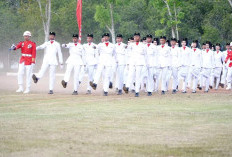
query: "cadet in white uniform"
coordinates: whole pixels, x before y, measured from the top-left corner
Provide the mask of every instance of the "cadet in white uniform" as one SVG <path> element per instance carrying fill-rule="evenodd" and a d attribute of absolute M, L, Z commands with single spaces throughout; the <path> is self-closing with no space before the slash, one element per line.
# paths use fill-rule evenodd
<path fill-rule="evenodd" d="M 202 65 L 202 52 L 198 47 L 198 41 L 196 40 L 195 39 L 192 43 L 192 47 L 190 55 L 190 61 L 189 59 L 190 65 L 188 76 L 188 86 L 190 87 L 192 81 L 192 93 L 196 93 L 197 86 L 199 79 L 200 74 Z"/>
<path fill-rule="evenodd" d="M 210 46 L 210 42 L 206 42 L 206 50 L 204 51 L 202 51 L 202 83 L 200 84 L 205 85 L 205 92 L 208 92 L 209 89 L 210 77 L 212 69 L 214 69 L 215 66 L 214 57 L 213 51 L 210 50 L 211 44 Z"/>
<path fill-rule="evenodd" d="M 169 81 L 167 77 L 167 74 L 169 69 L 171 65 L 171 51 L 170 47 L 166 44 L 166 38 L 165 36 L 161 36 L 160 39 L 160 44 L 162 45 L 158 46 L 159 59 L 159 63 L 161 71 L 161 81 L 162 79 L 161 88 L 161 93 L 163 96 L 168 89 L 167 88 L 167 82 Z"/>
<path fill-rule="evenodd" d="M 104 72 L 103 80 L 104 78 L 103 84 L 104 96 L 106 96 L 108 95 L 108 91 L 109 87 L 110 79 L 112 73 L 112 69 L 113 63 L 112 63 L 115 59 L 115 45 L 109 42 L 110 35 L 108 34 L 110 33 L 105 33 L 104 36 L 104 42 L 99 44 L 98 46 L 98 50 L 100 55 L 99 58 L 99 62 L 96 73 L 94 77 L 94 81 L 90 81 L 90 84 L 93 89 L 96 90 L 97 86 L 98 83 L 101 76 L 102 72 Z"/>
<path fill-rule="evenodd" d="M 210 84 L 211 88 L 212 87 L 214 86 L 214 82 L 215 82 L 215 88 L 217 91 L 220 82 L 220 78 L 222 70 L 224 60 L 225 60 L 224 54 L 220 51 L 221 47 L 219 43 L 217 43 L 216 46 L 216 51 L 214 51 L 214 55 L 215 67 L 213 71 L 213 73 L 211 77 Z"/>
<path fill-rule="evenodd" d="M 57 56 L 58 53 L 58 56 L 61 69 L 63 69 L 63 58 L 60 45 L 56 40 L 55 42 L 55 32 L 50 32 L 49 35 L 49 41 L 37 47 L 36 50 L 46 49 L 45 50 L 45 52 L 42 65 L 40 70 L 37 76 L 34 73 L 32 77 L 34 81 L 34 83 L 37 83 L 39 79 L 41 79 L 44 75 L 45 71 L 46 73 L 47 68 L 49 68 L 49 93 L 47 94 L 53 94 L 53 90 L 55 81 L 55 74 L 56 66 L 58 65 Z"/>
<path fill-rule="evenodd" d="M 139 97 L 140 86 L 142 81 L 142 71 L 145 66 L 147 66 L 146 59 L 147 54 L 145 45 L 141 42 L 140 41 L 140 33 L 136 33 L 135 32 L 134 37 L 135 42 L 129 45 L 128 48 L 131 49 L 130 63 L 129 66 L 129 72 L 127 81 L 126 86 L 123 87 L 123 91 L 124 89 L 125 93 L 129 93 L 128 92 L 133 80 L 135 75 L 135 97 Z"/>
<path fill-rule="evenodd" d="M 158 44 L 159 46 L 159 40 L 158 38 L 154 38 L 153 43 L 154 47 L 155 45 L 156 52 L 155 50 L 154 61 L 154 92 L 158 92 L 160 77 L 161 71 L 159 57 Z"/>
<path fill-rule="evenodd" d="M 71 43 L 66 44 L 62 44 L 63 49 L 64 48 L 68 48 L 69 50 L 70 55 L 67 60 L 66 62 L 67 66 L 66 72 L 65 73 L 64 80 L 61 81 L 62 86 L 65 88 L 66 88 L 68 81 L 69 83 L 71 73 L 73 70 L 74 68 L 74 88 L 73 95 L 78 95 L 78 91 L 79 83 L 80 82 L 79 77 L 81 70 L 81 69 L 85 64 L 85 60 L 83 50 L 83 46 L 79 43 L 78 42 L 78 34 L 73 34 L 73 42 Z"/>
<path fill-rule="evenodd" d="M 172 92 L 174 95 L 177 91 L 178 83 L 178 72 L 180 65 L 180 49 L 177 45 L 176 42 L 177 44 L 177 39 L 175 38 L 171 38 L 171 69 L 173 81 L 172 84 Z"/>
<path fill-rule="evenodd" d="M 118 34 L 116 38 L 117 43 L 115 45 L 116 61 L 117 66 L 116 73 L 116 85 L 118 89 L 118 95 L 121 95 L 122 93 L 123 86 L 124 82 L 124 72 L 126 65 L 126 55 L 127 49 L 126 51 L 127 45 L 123 43 L 123 36 L 120 34 Z"/>
<path fill-rule="evenodd" d="M 152 45 L 152 35 L 148 34 L 150 35 L 147 35 L 146 40 L 147 40 L 146 44 L 147 58 L 148 72 L 147 87 L 146 85 L 147 89 L 147 93 L 148 91 L 147 95 L 150 96 L 151 96 L 153 91 L 154 91 L 154 76 L 155 68 L 154 70 L 155 64 L 155 55 L 157 52 L 157 45 L 156 47 L 153 43 Z"/>
<path fill-rule="evenodd" d="M 229 61 L 228 63 L 227 61 L 227 65 L 223 60 L 223 69 L 221 79 L 220 85 L 223 89 L 225 85 L 227 85 L 226 81 L 227 79 L 226 80 L 227 77 L 229 64 L 228 66 Z M 224 57 L 225 59 L 231 50 L 230 43 L 227 43 L 226 46 L 226 50 L 224 51 L 223 52 Z"/>
<path fill-rule="evenodd" d="M 94 42 L 93 44 L 93 34 L 88 34 L 87 37 L 87 43 L 83 45 L 85 54 L 86 62 L 88 77 L 88 83 L 89 82 L 93 81 L 93 79 L 95 75 L 97 67 L 98 59 L 99 55 L 98 53 L 97 46 Z M 89 83 L 87 85 L 87 94 L 91 94 L 91 90 L 92 88 Z"/>
<path fill-rule="evenodd" d="M 188 76 L 190 64 L 190 56 L 191 50 L 188 46 L 187 48 L 188 41 L 186 37 L 185 39 L 183 39 L 181 43 L 182 47 L 180 49 L 180 67 L 179 76 L 179 80 L 183 79 L 182 92 L 182 93 L 186 93 L 188 91 L 186 91 L 188 80 Z"/>

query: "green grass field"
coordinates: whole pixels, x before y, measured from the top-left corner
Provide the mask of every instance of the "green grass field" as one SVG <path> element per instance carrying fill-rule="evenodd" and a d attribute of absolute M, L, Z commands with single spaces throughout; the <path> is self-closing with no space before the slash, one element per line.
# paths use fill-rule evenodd
<path fill-rule="evenodd" d="M 162 96 L 157 94 L 151 97 L 143 96 L 136 98 L 131 95 L 124 95 L 120 97 L 114 95 L 106 97 L 93 95 L 92 96 L 82 95 L 77 96 L 67 95 L 61 95 L 33 94 L 29 95 L 15 94 L 11 92 L 0 92 L 0 156 L 16 156 L 29 157 L 33 156 L 44 157 L 84 156 L 85 157 L 91 156 L 98 157 L 109 156 L 117 157 L 121 156 L 126 157 L 135 156 L 140 157 L 144 156 L 161 157 L 195 157 L 208 156 L 217 157 L 232 156 L 232 93 L 186 94 L 168 95 Z"/>

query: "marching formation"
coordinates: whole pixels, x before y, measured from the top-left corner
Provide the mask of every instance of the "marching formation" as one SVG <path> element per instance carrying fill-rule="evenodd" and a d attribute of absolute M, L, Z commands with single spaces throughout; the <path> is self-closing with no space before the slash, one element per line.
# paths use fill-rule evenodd
<path fill-rule="evenodd" d="M 226 90 L 231 90 L 232 78 L 232 42 L 226 44 L 226 50 L 222 51 L 221 45 L 218 43 L 214 46 L 208 41 L 202 44 L 201 49 L 197 39 L 189 43 L 187 37 L 178 42 L 174 37 L 168 41 L 164 35 L 159 38 L 154 38 L 150 34 L 141 39 L 140 33 L 135 33 L 133 37 L 129 38 L 127 44 L 123 43 L 123 36 L 119 33 L 116 38 L 116 44 L 109 42 L 110 38 L 109 33 L 105 33 L 102 37 L 102 42 L 98 44 L 93 43 L 93 34 L 87 34 L 87 43 L 82 45 L 78 41 L 78 34 L 73 34 L 72 38 L 72 42 L 60 45 L 55 39 L 55 32 L 50 32 L 49 41 L 37 47 L 35 43 L 30 41 L 31 34 L 28 30 L 24 34 L 24 41 L 20 42 L 15 46 L 13 43 L 11 50 L 21 49 L 22 55 L 20 59 L 18 73 L 18 82 L 19 88 L 16 92 L 30 93 L 31 79 L 36 83 L 44 76 L 45 72 L 49 69 L 49 94 L 53 94 L 55 79 L 55 75 L 57 64 L 63 69 L 63 59 L 61 47 L 69 49 L 70 55 L 66 62 L 66 71 L 63 79 L 60 84 L 65 88 L 69 82 L 72 71 L 74 72 L 74 76 L 73 95 L 77 95 L 80 84 L 83 80 L 84 75 L 86 72 L 88 77 L 87 90 L 87 94 L 91 94 L 92 90 L 96 90 L 102 77 L 104 96 L 107 96 L 109 89 L 116 88 L 118 95 L 122 95 L 124 90 L 126 94 L 130 92 L 135 93 L 135 97 L 139 96 L 140 91 L 144 90 L 151 97 L 153 92 L 161 91 L 161 94 L 165 94 L 169 88 L 170 82 L 172 82 L 171 87 L 173 95 L 181 89 L 181 93 L 187 93 L 187 89 L 192 89 L 192 93 L 196 93 L 197 89 L 202 90 L 207 93 L 210 90 L 216 90 L 220 87 L 222 88 L 226 87 Z M 32 74 L 36 59 L 36 50 L 46 49 L 41 68 L 37 75 Z M 23 83 L 23 77 L 26 70 L 26 89 L 24 92 Z"/>

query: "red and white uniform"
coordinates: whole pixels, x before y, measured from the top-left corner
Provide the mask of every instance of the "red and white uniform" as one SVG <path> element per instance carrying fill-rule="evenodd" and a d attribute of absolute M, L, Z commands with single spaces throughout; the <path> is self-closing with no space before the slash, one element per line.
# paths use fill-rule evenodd
<path fill-rule="evenodd" d="M 228 54 L 225 60 L 225 63 L 228 63 L 228 71 L 227 78 L 228 88 L 226 89 L 231 89 L 232 74 L 232 49 Z"/>
<path fill-rule="evenodd" d="M 228 61 L 227 63 L 223 62 L 223 70 L 222 74 L 221 81 L 222 84 L 226 84 L 227 75 L 228 71 Z M 226 58 L 230 51 L 231 50 L 225 50 L 227 51 L 223 51 L 224 58 Z"/>
<path fill-rule="evenodd" d="M 32 65 L 30 64 L 35 63 L 36 53 L 36 44 L 34 42 L 30 41 L 22 41 L 18 43 L 15 49 L 15 50 L 20 49 L 21 49 L 21 53 L 22 55 L 20 59 L 20 63 L 19 61 L 20 64 L 24 63 L 24 65 Z"/>
<path fill-rule="evenodd" d="M 23 90 L 23 77 L 25 69 L 26 69 L 26 91 L 30 91 L 31 81 L 32 72 L 33 68 L 32 64 L 36 63 L 35 62 L 36 54 L 36 44 L 34 42 L 30 41 L 22 41 L 17 44 L 15 49 L 13 50 L 21 49 L 21 55 L 22 55 L 19 62 L 18 77 L 18 82 L 19 88 L 22 92 Z"/>

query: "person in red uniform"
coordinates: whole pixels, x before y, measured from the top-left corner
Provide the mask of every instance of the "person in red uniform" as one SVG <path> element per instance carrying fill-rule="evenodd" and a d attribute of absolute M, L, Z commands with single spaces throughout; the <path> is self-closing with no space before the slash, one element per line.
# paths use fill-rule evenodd
<path fill-rule="evenodd" d="M 24 41 L 19 42 L 15 47 L 14 43 L 11 47 L 12 51 L 13 50 L 21 49 L 21 57 L 19 62 L 18 75 L 18 81 L 19 89 L 15 92 L 23 92 L 26 94 L 30 92 L 31 80 L 32 73 L 33 67 L 35 63 L 36 53 L 36 44 L 30 40 L 31 34 L 29 31 L 25 31 L 23 35 L 24 37 Z M 23 79 L 24 73 L 26 70 L 26 89 L 24 92 L 23 83 Z"/>
<path fill-rule="evenodd" d="M 228 71 L 227 76 L 227 82 L 228 86 L 227 86 L 226 90 L 231 90 L 232 76 L 232 50 L 230 50 L 227 55 L 226 60 L 225 58 L 225 63 L 227 63 L 229 61 Z M 232 41 L 230 44 L 231 48 L 232 46 Z"/>

